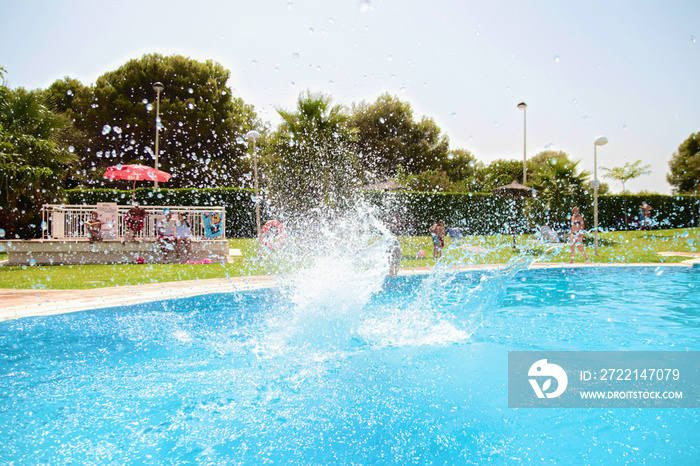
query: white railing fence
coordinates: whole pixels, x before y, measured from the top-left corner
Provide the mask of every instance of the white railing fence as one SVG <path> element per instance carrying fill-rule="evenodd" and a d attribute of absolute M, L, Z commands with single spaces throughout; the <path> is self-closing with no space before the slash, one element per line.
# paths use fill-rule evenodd
<path fill-rule="evenodd" d="M 98 205 L 69 205 L 47 204 L 42 206 L 42 238 L 47 239 L 86 239 L 90 237 L 86 224 L 91 220 L 93 212 L 98 211 Z M 193 238 L 206 238 L 206 226 L 204 218 L 205 213 L 218 215 L 221 234 L 215 239 L 225 239 L 225 209 L 221 206 L 208 206 L 204 207 L 186 206 L 141 206 L 146 212 L 144 228 L 136 235 L 135 239 L 152 240 L 158 237 L 157 226 L 160 221 L 165 218 L 165 211 L 169 210 L 173 215 L 173 219 L 177 219 L 177 213 L 184 213 L 190 225 Z M 126 223 L 126 214 L 132 206 L 116 206 L 116 215 L 106 221 L 102 217 L 103 225 L 102 230 L 104 238 L 106 232 L 111 231 L 115 239 L 125 239 L 129 233 Z"/>

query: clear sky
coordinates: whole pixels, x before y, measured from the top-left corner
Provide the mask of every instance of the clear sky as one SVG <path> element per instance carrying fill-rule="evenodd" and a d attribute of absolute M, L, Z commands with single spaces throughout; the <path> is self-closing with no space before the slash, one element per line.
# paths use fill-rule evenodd
<path fill-rule="evenodd" d="M 279 123 L 275 108 L 293 108 L 299 93 L 307 89 L 330 94 L 337 103 L 372 102 L 385 91 L 411 103 L 417 120 L 424 115 L 433 118 L 450 139 L 451 147 L 466 149 L 486 163 L 499 158 L 523 159 L 523 111 L 516 108 L 519 101 L 527 102 L 527 154 L 529 158 L 546 149 L 562 150 L 593 172 L 593 140 L 601 134 L 609 138 L 609 144 L 598 148 L 598 166 L 614 167 L 639 159 L 652 166 L 652 173 L 627 184 L 633 193 L 643 188 L 669 194 L 670 186 L 665 182 L 669 157 L 690 134 L 700 131 L 700 11 L 699 0 L 448 0 L 229 0 L 113 0 L 0 0 L 0 64 L 6 68 L 9 87 L 44 88 L 67 75 L 89 85 L 103 74 L 147 53 L 179 54 L 199 60 L 214 59 L 232 72 L 229 87 L 273 126 Z M 617 193 L 621 184 L 605 179 Z"/>

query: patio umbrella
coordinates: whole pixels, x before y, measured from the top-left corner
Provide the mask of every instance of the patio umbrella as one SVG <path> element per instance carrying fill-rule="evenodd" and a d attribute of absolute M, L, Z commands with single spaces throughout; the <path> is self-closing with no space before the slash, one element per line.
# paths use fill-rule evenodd
<path fill-rule="evenodd" d="M 516 199 L 519 198 L 531 197 L 533 192 L 533 188 L 521 184 L 514 180 L 513 182 L 507 185 L 501 186 L 493 189 L 492 192 L 497 195 L 513 198 L 513 216 L 511 228 L 513 232 L 513 249 L 516 249 L 515 226 L 517 219 L 517 210 Z"/>
<path fill-rule="evenodd" d="M 135 189 L 136 181 L 153 181 L 166 182 L 173 176 L 168 173 L 164 172 L 151 167 L 135 164 L 123 165 L 119 164 L 119 165 L 107 167 L 103 177 L 108 179 L 123 180 L 128 180 L 133 181 L 132 194 L 132 202 L 135 195 Z"/>

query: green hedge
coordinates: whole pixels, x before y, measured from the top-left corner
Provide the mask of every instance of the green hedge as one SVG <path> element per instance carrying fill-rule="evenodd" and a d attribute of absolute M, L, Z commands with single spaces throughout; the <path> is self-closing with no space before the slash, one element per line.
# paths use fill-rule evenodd
<path fill-rule="evenodd" d="M 464 234 L 485 234 L 510 233 L 514 224 L 511 200 L 498 195 L 479 193 L 374 192 L 369 192 L 364 195 L 370 203 L 378 207 L 381 215 L 388 221 L 398 218 L 399 224 L 398 233 L 425 235 L 436 218 L 444 219 L 447 226 L 461 228 Z M 635 228 L 640 205 L 644 200 L 651 205 L 655 228 L 680 228 L 700 225 L 700 201 L 692 196 L 646 195 L 610 195 L 599 197 L 599 225 L 602 230 Z M 255 216 L 252 190 L 232 188 L 192 189 L 169 189 L 137 188 L 136 199 L 143 205 L 155 205 L 170 206 L 183 205 L 206 206 L 223 205 L 226 209 L 226 232 L 228 237 L 255 237 Z M 546 224 L 559 229 L 568 229 L 567 215 L 575 204 L 580 207 L 588 229 L 593 226 L 593 197 L 589 194 L 548 200 L 543 198 L 519 200 L 515 226 L 518 231 L 534 231 L 537 226 Z M 103 189 L 81 190 L 67 190 L 67 203 L 72 204 L 94 204 L 98 202 L 116 202 L 123 205 L 128 204 L 131 198 L 131 191 Z M 263 207 L 262 212 L 264 223 L 266 215 Z M 625 213 L 629 219 L 625 225 Z"/>
<path fill-rule="evenodd" d="M 447 227 L 458 227 L 466 234 L 485 234 L 510 233 L 514 224 L 516 231 L 534 232 L 539 225 L 549 225 L 556 229 L 565 230 L 569 227 L 568 216 L 573 206 L 579 206 L 589 229 L 593 227 L 593 196 L 589 194 L 571 195 L 556 199 L 537 198 L 519 199 L 517 203 L 517 214 L 513 213 L 511 199 L 491 194 L 479 193 L 371 192 L 365 196 L 371 203 L 379 207 L 384 217 L 388 219 L 398 218 L 401 234 L 425 234 L 437 218 L 445 219 Z M 639 215 L 639 206 L 644 200 L 653 207 L 651 214 L 654 223 L 653 228 L 676 228 L 700 226 L 700 201 L 693 196 L 643 195 L 611 195 L 599 197 L 599 227 L 603 230 L 636 229 Z M 625 213 L 628 217 L 625 223 Z"/>

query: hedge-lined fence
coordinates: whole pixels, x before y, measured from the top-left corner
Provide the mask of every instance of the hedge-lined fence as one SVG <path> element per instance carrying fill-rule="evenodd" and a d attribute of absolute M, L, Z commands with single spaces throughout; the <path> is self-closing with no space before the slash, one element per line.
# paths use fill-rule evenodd
<path fill-rule="evenodd" d="M 483 234 L 510 233 L 513 226 L 519 231 L 534 231 L 538 225 L 549 225 L 557 229 L 568 229 L 567 216 L 575 205 L 579 205 L 589 230 L 593 225 L 593 200 L 591 195 L 565 196 L 555 199 L 537 198 L 519 199 L 514 211 L 512 199 L 491 194 L 475 193 L 378 192 L 366 192 L 365 199 L 377 208 L 386 221 L 398 224 L 398 233 L 425 235 L 436 218 L 444 219 L 447 226 L 461 228 L 464 234 Z M 601 229 L 636 229 L 639 215 L 639 205 L 645 201 L 653 207 L 654 228 L 671 228 L 696 227 L 700 225 L 700 202 L 695 196 L 641 195 L 610 195 L 599 197 L 599 224 Z M 224 206 L 226 210 L 226 233 L 228 237 L 255 237 L 255 220 L 253 190 L 239 188 L 169 189 L 138 188 L 135 195 L 137 201 L 143 205 L 178 206 Z M 67 190 L 67 204 L 94 204 L 98 202 L 114 202 L 125 205 L 131 201 L 131 191 L 104 189 L 78 190 Z M 262 222 L 271 217 L 262 202 Z"/>

